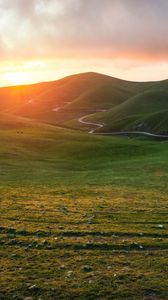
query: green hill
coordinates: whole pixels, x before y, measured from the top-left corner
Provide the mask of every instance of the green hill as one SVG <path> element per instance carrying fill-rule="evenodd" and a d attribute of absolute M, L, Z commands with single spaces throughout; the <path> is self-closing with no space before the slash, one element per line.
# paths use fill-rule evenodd
<path fill-rule="evenodd" d="M 92 84 L 91 88 L 87 89 L 77 98 L 65 107 L 67 109 L 84 109 L 88 110 L 107 109 L 111 108 L 122 103 L 127 99 L 132 96 L 136 94 L 140 91 L 147 88 L 148 84 L 144 83 L 138 83 L 126 81 L 99 74 L 95 73 L 90 77 L 95 79 L 94 84 Z M 79 78 L 83 76 L 81 73 Z"/>
<path fill-rule="evenodd" d="M 167 132 L 168 130 L 166 119 L 168 107 L 168 80 L 156 82 L 131 82 L 92 72 L 79 74 L 66 77 L 57 81 L 21 86 L 0 88 L 0 112 L 6 113 L 28 118 L 47 123 L 77 129 L 88 130 L 93 126 L 85 126 L 79 123 L 78 118 L 91 114 L 94 114 L 87 119 L 91 121 L 105 124 L 99 131 L 107 132 L 111 131 L 134 130 L 147 130 L 153 132 Z M 162 120 L 159 119 L 162 115 Z"/>
<path fill-rule="evenodd" d="M 109 108 L 121 103 L 131 96 L 134 95 L 142 89 L 146 88 L 149 84 L 145 83 L 135 83 L 114 78 L 106 75 L 90 72 L 91 73 L 86 73 L 69 76 L 56 81 L 23 86 L 0 88 L 0 110 L 16 110 L 17 113 L 24 115 L 32 115 L 38 113 L 43 113 L 58 107 L 63 107 L 69 110 L 74 109 L 89 109 Z"/>
<path fill-rule="evenodd" d="M 91 72 L 81 74 L 73 75 L 52 83 L 50 83 L 50 88 L 34 97 L 16 110 L 16 113 L 20 115 L 37 119 L 48 123 L 72 127 L 70 123 L 87 113 L 94 112 L 100 110 L 107 110 L 116 106 L 122 103 L 131 97 L 142 91 L 146 90 L 153 83 L 139 83 L 126 81 L 100 74 Z M 78 126 L 75 126 L 76 129 Z"/>
<path fill-rule="evenodd" d="M 116 131 L 131 130 L 140 130 L 160 133 L 164 133 L 168 131 L 167 113 L 168 107 L 168 85 L 163 82 L 163 86 L 155 87 L 152 88 L 129 99 L 123 103 L 110 110 L 109 111 L 93 115 L 92 117 L 88 118 L 90 121 L 104 123 L 104 128 L 98 129 L 104 132 Z"/>

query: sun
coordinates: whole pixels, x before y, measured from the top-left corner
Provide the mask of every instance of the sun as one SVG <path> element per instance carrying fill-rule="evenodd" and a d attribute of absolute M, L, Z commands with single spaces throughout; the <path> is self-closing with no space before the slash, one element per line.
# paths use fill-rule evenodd
<path fill-rule="evenodd" d="M 10 84 L 17 85 L 21 85 L 26 83 L 29 82 L 30 78 L 30 76 L 28 72 L 10 72 L 12 73 L 7 73 L 5 77 L 6 77 L 6 78 L 9 83 Z"/>

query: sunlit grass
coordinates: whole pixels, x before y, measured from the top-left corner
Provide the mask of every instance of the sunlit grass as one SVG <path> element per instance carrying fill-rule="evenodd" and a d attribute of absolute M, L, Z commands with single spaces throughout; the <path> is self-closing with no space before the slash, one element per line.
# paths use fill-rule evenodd
<path fill-rule="evenodd" d="M 140 300 L 147 296 L 156 299 L 167 299 L 168 233 L 167 210 L 167 143 L 162 143 L 144 140 L 133 140 L 125 138 L 107 138 L 82 134 L 41 124 L 16 124 L 15 120 L 8 120 L 5 130 L 0 132 L 1 139 L 0 160 L 1 167 L 0 180 L 0 213 L 1 217 L 0 238 L 1 275 L 0 280 L 0 299 L 23 299 L 28 296 L 37 299 L 133 299 Z M 11 129 L 11 122 L 15 122 L 15 128 Z"/>

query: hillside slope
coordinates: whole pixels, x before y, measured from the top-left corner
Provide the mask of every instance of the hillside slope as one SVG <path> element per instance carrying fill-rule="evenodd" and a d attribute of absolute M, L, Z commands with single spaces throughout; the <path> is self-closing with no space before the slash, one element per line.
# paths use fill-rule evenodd
<path fill-rule="evenodd" d="M 91 72 L 70 76 L 65 78 L 52 84 L 52 88 L 41 94 L 33 98 L 15 112 L 18 114 L 24 116 L 33 118 L 53 124 L 68 126 L 73 122 L 82 116 L 87 113 L 110 109 L 122 103 L 131 97 L 149 88 L 154 83 L 139 83 L 126 81 L 100 74 Z M 78 126 L 74 127 L 78 129 Z"/>
<path fill-rule="evenodd" d="M 12 111 L 17 113 L 17 114 L 30 116 L 33 115 L 48 112 L 55 108 L 63 108 L 67 110 L 71 110 L 88 109 L 86 110 L 105 108 L 110 108 L 123 102 L 129 97 L 134 95 L 148 87 L 149 83 L 138 83 L 121 80 L 109 76 L 91 72 L 69 76 L 56 81 L 23 86 L 0 88 L 0 111 Z"/>
<path fill-rule="evenodd" d="M 104 126 L 99 130 L 104 132 L 126 130 L 147 130 L 153 132 L 168 132 L 167 126 L 168 94 L 168 80 L 156 82 L 131 82 L 92 72 L 87 73 L 72 75 L 56 81 L 23 86 L 10 87 L 0 88 L 0 112 L 19 116 L 37 120 L 42 122 L 71 128 L 88 130 L 88 127 L 79 125 L 79 118 L 90 114 L 94 114 L 87 119 L 94 122 L 104 123 Z"/>
<path fill-rule="evenodd" d="M 92 116 L 87 119 L 94 122 L 104 123 L 104 127 L 98 130 L 100 131 L 107 132 L 113 131 L 134 130 L 140 130 L 158 133 L 167 133 L 168 131 L 167 113 L 168 109 L 168 82 L 165 81 L 159 84 L 158 84 L 142 93 L 130 98 L 123 103 L 111 109 L 106 112 L 99 113 Z"/>

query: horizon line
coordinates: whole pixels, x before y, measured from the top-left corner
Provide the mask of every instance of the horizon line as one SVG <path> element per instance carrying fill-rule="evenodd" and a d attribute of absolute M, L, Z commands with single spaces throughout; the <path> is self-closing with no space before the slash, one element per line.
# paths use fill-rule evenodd
<path fill-rule="evenodd" d="M 66 78 L 74 76 L 82 75 L 87 74 L 95 74 L 109 77 L 115 79 L 127 82 L 142 83 L 160 82 L 162 82 L 168 80 L 168 78 L 167 77 L 163 79 L 157 80 L 144 80 L 140 81 L 134 80 L 130 80 L 118 77 L 115 77 L 111 75 L 97 72 L 95 71 L 90 71 L 86 72 L 83 72 L 71 74 L 55 79 L 46 81 L 37 81 L 30 83 L 21 84 L 17 84 L 13 85 L 14 84 L 9 85 L 5 85 L 1 86 L 0 84 L 0 88 L 18 87 L 30 86 L 40 84 L 50 83 L 65 79 Z"/>

